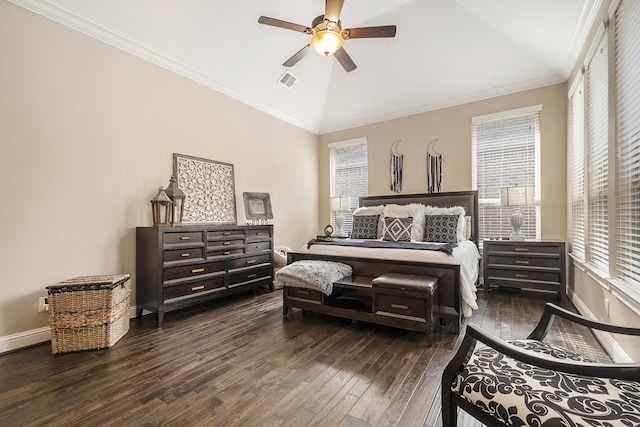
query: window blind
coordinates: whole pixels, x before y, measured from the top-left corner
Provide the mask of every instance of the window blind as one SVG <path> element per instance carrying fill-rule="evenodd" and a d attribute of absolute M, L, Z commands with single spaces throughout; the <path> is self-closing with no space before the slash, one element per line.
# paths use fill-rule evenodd
<path fill-rule="evenodd" d="M 586 259 L 597 268 L 608 274 L 609 270 L 608 213 L 608 84 L 607 37 L 605 32 L 587 68 L 586 74 L 587 94 L 587 125 L 588 175 L 587 179 L 588 203 L 588 237 L 589 250 Z"/>
<path fill-rule="evenodd" d="M 614 16 L 615 22 L 615 57 L 616 153 L 616 207 L 617 229 L 617 278 L 623 281 L 640 294 L 640 95 L 640 49 L 640 2 L 624 0 L 620 4 Z"/>
<path fill-rule="evenodd" d="M 330 145 L 330 156 L 332 187 L 331 190 L 331 197 L 349 197 L 350 211 L 343 213 L 343 231 L 350 233 L 352 228 L 352 212 L 358 207 L 359 197 L 368 195 L 368 153 L 366 140 L 360 139 L 352 143 L 338 143 Z M 335 228 L 335 221 L 336 213 L 331 211 L 331 223 Z"/>
<path fill-rule="evenodd" d="M 509 218 L 514 208 L 500 206 L 500 188 L 510 186 L 536 186 L 537 180 L 536 160 L 539 143 L 539 107 L 535 111 L 509 116 L 505 112 L 505 117 L 482 120 L 474 120 L 472 126 L 472 135 L 476 164 L 476 184 L 479 200 L 479 239 L 507 238 L 511 233 L 512 229 Z M 525 224 L 521 230 L 526 238 L 536 238 L 537 218 L 535 206 L 522 206 L 521 211 L 525 218 Z"/>
<path fill-rule="evenodd" d="M 581 260 L 585 260 L 585 224 L 584 163 L 584 80 L 581 76 L 577 83 L 576 88 L 569 100 L 570 114 L 570 143 L 571 155 L 570 159 L 571 169 L 571 189 L 572 239 L 571 252 L 574 257 Z"/>

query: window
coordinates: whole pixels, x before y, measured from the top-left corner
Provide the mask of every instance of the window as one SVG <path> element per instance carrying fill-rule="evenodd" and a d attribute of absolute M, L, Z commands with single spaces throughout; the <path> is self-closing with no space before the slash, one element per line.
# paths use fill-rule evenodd
<path fill-rule="evenodd" d="M 535 195 L 539 194 L 538 188 L 539 114 L 541 105 L 474 118 L 472 122 L 472 142 L 475 160 L 475 186 L 478 190 L 479 204 L 479 239 L 506 238 L 511 234 L 512 229 L 509 218 L 514 208 L 500 206 L 500 188 L 511 186 L 532 186 L 535 190 Z M 537 210 L 535 205 L 532 206 L 524 206 L 520 209 L 525 218 L 525 224 L 521 230 L 526 238 L 537 238 Z"/>
<path fill-rule="evenodd" d="M 587 261 L 608 276 L 609 270 L 608 191 L 608 67 L 607 37 L 605 32 L 600 41 L 586 70 L 587 100 L 587 148 L 588 160 L 587 193 L 588 217 L 587 236 L 588 242 Z"/>
<path fill-rule="evenodd" d="M 636 293 L 635 298 L 640 296 L 640 97 L 640 74 L 637 69 L 640 62 L 640 52 L 637 48 L 640 44 L 640 1 L 622 1 L 615 14 L 615 63 L 616 151 L 616 188 L 617 248 L 617 278 Z"/>
<path fill-rule="evenodd" d="M 343 232 L 350 233 L 352 228 L 352 212 L 358 207 L 359 197 L 368 195 L 368 161 L 367 138 L 361 138 L 357 139 L 345 141 L 329 144 L 330 153 L 331 183 L 331 197 L 349 197 L 349 212 L 343 212 L 344 223 L 342 228 Z M 331 212 L 331 224 L 335 227 L 336 212 Z"/>
<path fill-rule="evenodd" d="M 584 176 L 585 172 L 584 163 L 585 158 L 584 151 L 584 79 L 580 77 L 569 99 L 570 141 L 571 193 L 571 234 L 572 236 L 570 250 L 574 258 L 585 261 L 585 199 L 584 188 L 585 180 Z"/>

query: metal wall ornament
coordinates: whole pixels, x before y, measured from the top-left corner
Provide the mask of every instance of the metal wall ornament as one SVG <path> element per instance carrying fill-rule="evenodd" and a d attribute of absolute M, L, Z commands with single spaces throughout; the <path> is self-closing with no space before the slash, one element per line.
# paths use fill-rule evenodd
<path fill-rule="evenodd" d="M 399 144 L 402 140 L 397 140 L 392 143 L 390 151 L 390 190 L 396 193 L 400 193 L 402 190 L 402 181 L 403 155 L 398 152 L 398 148 Z"/>
<path fill-rule="evenodd" d="M 435 146 L 438 140 L 437 138 L 430 141 L 427 146 L 426 164 L 427 178 L 427 193 L 437 193 L 442 192 L 442 178 L 443 156 L 435 150 Z"/>
<path fill-rule="evenodd" d="M 174 153 L 173 157 L 174 163 L 174 174 L 177 178 L 180 188 L 185 192 L 183 223 L 237 224 L 234 173 L 233 164 L 226 163 Z"/>

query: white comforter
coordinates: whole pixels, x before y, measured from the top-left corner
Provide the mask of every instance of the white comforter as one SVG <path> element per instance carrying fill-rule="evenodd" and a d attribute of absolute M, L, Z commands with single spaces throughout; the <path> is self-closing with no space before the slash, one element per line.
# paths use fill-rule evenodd
<path fill-rule="evenodd" d="M 417 262 L 429 262 L 447 264 L 460 264 L 460 270 L 461 293 L 463 317 L 470 317 L 474 310 L 478 308 L 476 300 L 476 289 L 475 285 L 478 278 L 480 255 L 476 246 L 472 241 L 464 241 L 458 243 L 451 256 L 443 252 L 406 249 L 349 247 L 345 246 L 316 244 L 308 248 L 306 244 L 297 252 L 331 255 L 336 256 L 357 257 L 378 259 L 412 261 Z"/>

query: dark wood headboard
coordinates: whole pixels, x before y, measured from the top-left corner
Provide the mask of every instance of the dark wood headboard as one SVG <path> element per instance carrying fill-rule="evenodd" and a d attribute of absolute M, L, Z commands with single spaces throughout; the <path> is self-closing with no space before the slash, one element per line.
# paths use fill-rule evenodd
<path fill-rule="evenodd" d="M 471 217 L 472 226 L 471 239 L 478 245 L 478 229 L 479 225 L 478 214 L 478 195 L 477 190 L 467 191 L 416 194 L 391 195 L 379 196 L 368 196 L 359 198 L 359 206 L 373 206 L 389 204 L 395 204 L 404 205 L 414 203 L 418 203 L 438 207 L 446 207 L 461 206 L 465 208 L 466 215 Z"/>

